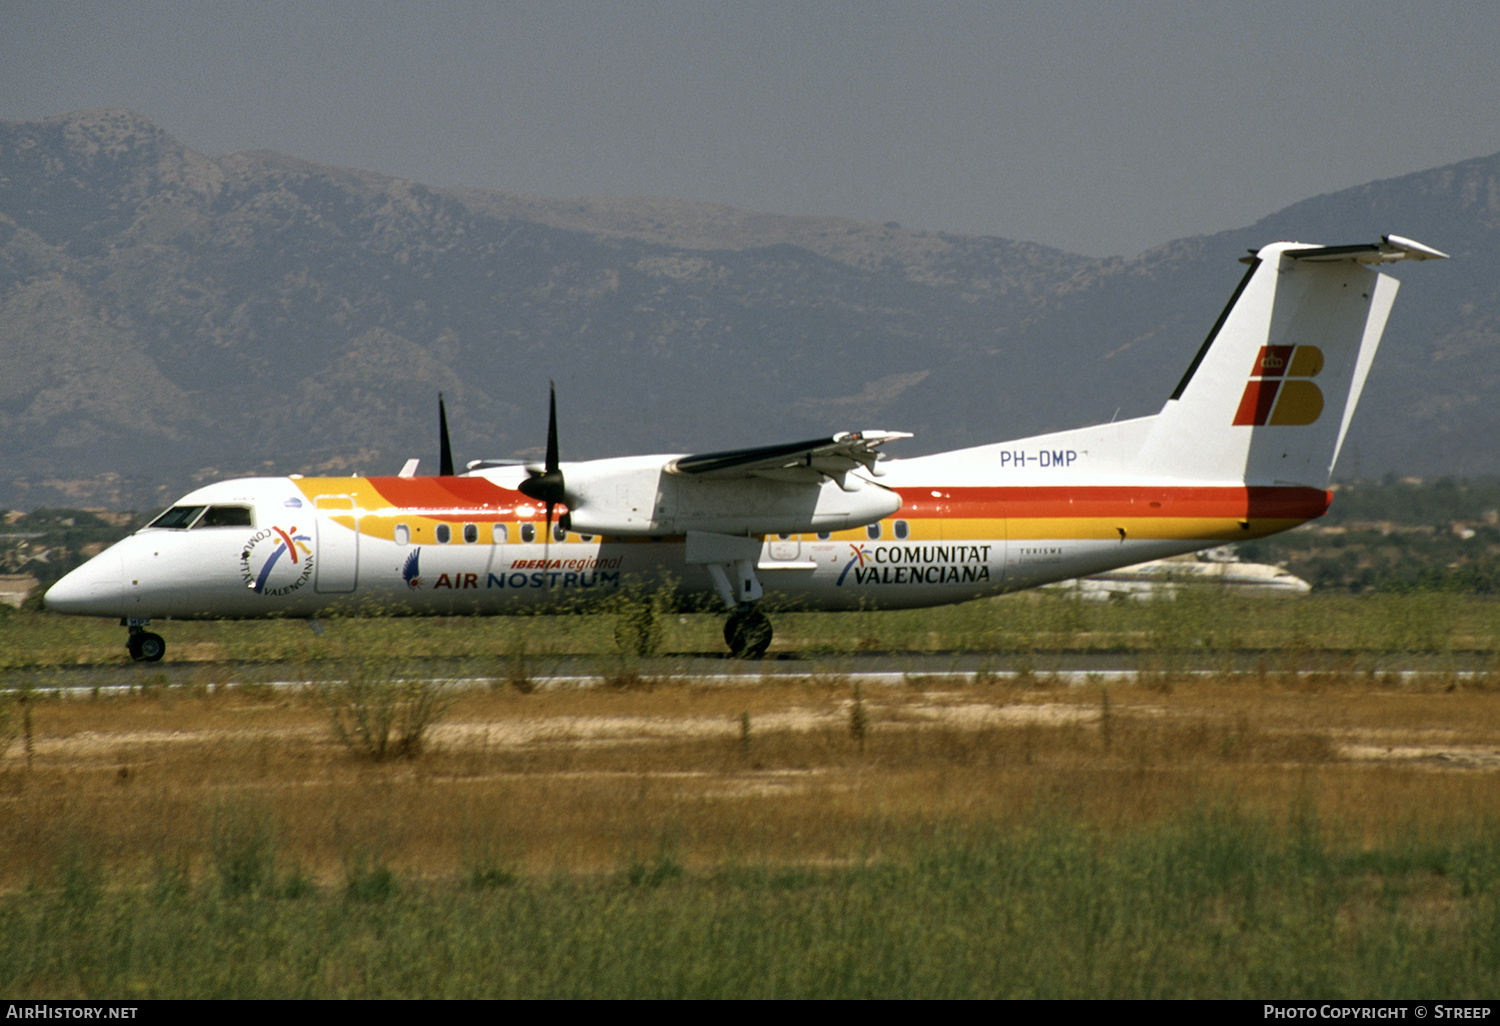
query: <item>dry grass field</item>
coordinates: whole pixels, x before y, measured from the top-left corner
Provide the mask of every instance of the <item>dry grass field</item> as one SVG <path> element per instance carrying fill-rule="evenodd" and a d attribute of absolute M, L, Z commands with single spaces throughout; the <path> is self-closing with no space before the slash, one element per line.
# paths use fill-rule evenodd
<path fill-rule="evenodd" d="M 456 696 L 416 757 L 373 762 L 338 744 L 319 693 L 200 685 L 117 698 L 30 701 L 30 742 L 17 735 L 0 762 L 0 992 L 21 995 L 300 996 L 327 995 L 602 996 L 1258 996 L 1493 995 L 1500 978 L 1500 684 L 1475 677 L 1405 685 L 1365 673 L 1150 679 L 1140 686 L 1062 686 L 1043 677 L 965 679 L 857 689 L 849 677 L 829 673 L 736 687 L 627 675 L 586 688 L 468 690 Z"/>
<path fill-rule="evenodd" d="M 1403 833 L 1460 833 L 1500 810 L 1500 694 L 1473 683 L 1406 687 L 1364 677 L 1197 679 L 1144 687 L 1060 687 L 1043 679 L 863 689 L 864 740 L 855 739 L 854 682 L 833 674 L 746 687 L 697 684 L 667 677 L 521 694 L 509 688 L 463 692 L 431 733 L 423 755 L 374 764 L 336 743 L 318 695 L 238 688 L 160 689 L 153 696 L 34 702 L 31 767 L 18 737 L 0 765 L 0 888 L 49 885 L 60 854 L 81 843 L 102 861 L 110 883 L 140 882 L 163 860 L 177 860 L 199 876 L 211 858 L 214 822 L 229 810 L 263 819 L 281 860 L 325 886 L 340 881 L 350 858 L 368 856 L 412 878 L 440 879 L 492 864 L 527 873 L 601 871 L 666 847 L 687 868 L 702 869 L 730 860 L 831 864 L 911 855 L 922 831 L 882 832 L 880 825 L 1023 824 L 1042 806 L 1107 833 L 1157 824 L 1195 805 L 1220 805 L 1278 822 L 1294 807 L 1310 808 L 1329 835 L 1354 846 L 1383 843 Z"/>

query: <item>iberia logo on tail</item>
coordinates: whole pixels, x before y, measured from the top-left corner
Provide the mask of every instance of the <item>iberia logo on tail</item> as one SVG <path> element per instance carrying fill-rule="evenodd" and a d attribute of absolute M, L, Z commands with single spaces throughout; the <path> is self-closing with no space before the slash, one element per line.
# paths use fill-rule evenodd
<path fill-rule="evenodd" d="M 1317 347 L 1309 345 L 1273 345 L 1260 348 L 1233 422 L 1237 426 L 1254 426 L 1275 425 L 1297 426 L 1313 424 L 1323 411 L 1324 399 L 1321 390 L 1312 380 L 1323 368 L 1323 354 Z"/>

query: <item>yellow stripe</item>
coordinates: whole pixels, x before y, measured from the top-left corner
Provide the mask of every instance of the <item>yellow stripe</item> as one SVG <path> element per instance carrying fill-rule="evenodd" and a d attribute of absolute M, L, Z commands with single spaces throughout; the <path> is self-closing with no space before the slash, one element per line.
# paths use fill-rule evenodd
<path fill-rule="evenodd" d="M 962 522 L 973 530 L 1005 531 L 1009 540 L 1058 539 L 1097 540 L 1120 540 L 1122 528 L 1128 540 L 1185 540 L 1228 541 L 1261 537 L 1289 529 L 1303 522 L 1299 519 L 1254 519 L 1247 521 L 1230 518 L 1123 517 L 1119 518 L 1059 518 L 1011 519 L 1007 521 L 974 521 Z M 949 533 L 948 537 L 964 537 Z"/>

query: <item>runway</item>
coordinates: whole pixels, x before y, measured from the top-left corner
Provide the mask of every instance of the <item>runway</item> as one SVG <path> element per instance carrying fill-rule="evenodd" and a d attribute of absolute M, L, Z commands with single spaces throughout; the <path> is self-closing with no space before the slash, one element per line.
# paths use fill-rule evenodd
<path fill-rule="evenodd" d="M 1219 653 L 1073 652 L 982 653 L 978 652 L 824 654 L 781 654 L 755 662 L 695 653 L 629 660 L 617 656 L 534 656 L 521 668 L 500 657 L 480 660 L 421 659 L 390 662 L 386 668 L 393 678 L 437 681 L 453 687 L 496 687 L 519 681 L 532 688 L 581 688 L 645 682 L 751 687 L 769 680 L 840 677 L 869 686 L 902 686 L 981 679 L 1032 681 L 1064 686 L 1093 686 L 1171 675 L 1263 678 L 1267 676 L 1353 674 L 1388 683 L 1418 682 L 1435 677 L 1463 679 L 1489 675 L 1494 669 L 1493 654 L 1482 652 L 1414 653 L 1239 651 Z M 0 669 L 0 690 L 34 689 L 73 696 L 131 692 L 166 687 L 224 687 L 245 686 L 296 689 L 339 677 L 339 662 L 123 663 Z"/>

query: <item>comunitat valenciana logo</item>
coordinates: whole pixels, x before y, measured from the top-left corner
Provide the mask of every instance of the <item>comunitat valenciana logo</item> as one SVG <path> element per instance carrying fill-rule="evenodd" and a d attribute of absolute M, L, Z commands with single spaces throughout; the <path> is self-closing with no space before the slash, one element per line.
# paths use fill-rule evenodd
<path fill-rule="evenodd" d="M 1261 346 L 1233 421 L 1236 426 L 1284 425 L 1289 426 L 1310 425 L 1318 419 L 1323 409 L 1324 397 L 1318 385 L 1312 381 L 1323 368 L 1324 360 L 1320 348 L 1308 345 Z"/>
<path fill-rule="evenodd" d="M 309 544 L 310 536 L 298 533 L 296 525 L 288 528 L 272 527 L 261 529 L 250 538 L 241 554 L 241 575 L 247 587 L 259 594 L 271 596 L 285 595 L 303 586 L 310 578 L 313 571 L 313 555 Z"/>

